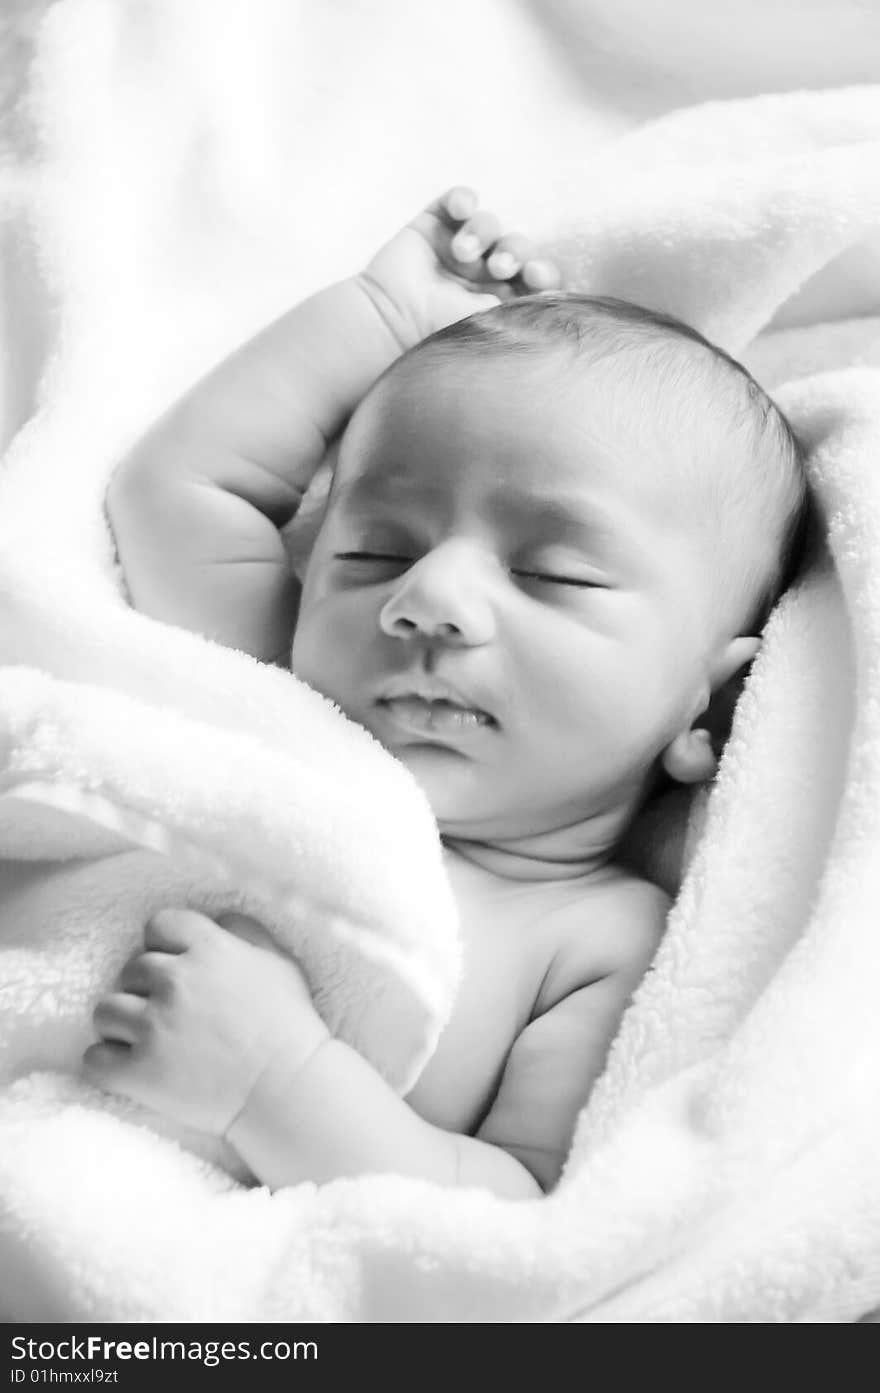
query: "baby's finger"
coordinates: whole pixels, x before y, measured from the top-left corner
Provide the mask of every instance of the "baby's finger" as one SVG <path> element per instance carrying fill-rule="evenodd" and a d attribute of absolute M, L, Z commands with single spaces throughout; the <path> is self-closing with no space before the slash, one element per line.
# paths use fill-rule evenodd
<path fill-rule="evenodd" d="M 132 1057 L 131 1047 L 126 1044 L 102 1041 L 89 1047 L 83 1054 L 83 1064 L 85 1075 L 100 1087 L 117 1088 L 120 1077 L 124 1075 Z"/>
<path fill-rule="evenodd" d="M 528 290 L 537 292 L 557 289 L 561 286 L 562 278 L 558 267 L 550 260 L 537 257 L 526 261 L 522 268 L 521 279 L 524 285 Z"/>
<path fill-rule="evenodd" d="M 444 194 L 438 202 L 437 214 L 441 216 L 446 215 L 445 219 L 454 222 L 464 222 L 475 214 L 479 206 L 479 197 L 476 191 L 468 186 L 455 186 Z"/>
<path fill-rule="evenodd" d="M 228 912 L 218 916 L 217 923 L 221 928 L 255 947 L 265 948 L 278 952 L 280 956 L 285 957 L 289 956 L 277 946 L 273 938 L 259 922 L 248 916 L 235 912 Z"/>
<path fill-rule="evenodd" d="M 534 246 L 524 235 L 515 233 L 502 236 L 497 240 L 486 261 L 487 269 L 492 278 L 498 280 L 507 280 L 518 274 L 525 262 L 534 256 Z"/>
<path fill-rule="evenodd" d="M 475 190 L 467 186 L 461 185 L 450 189 L 444 194 L 430 203 L 415 217 L 410 225 L 426 233 L 432 226 L 436 229 L 437 225 L 448 233 L 454 233 L 459 226 L 475 215 L 479 207 L 479 197 Z"/>
<path fill-rule="evenodd" d="M 467 265 L 476 262 L 498 239 L 502 230 L 497 216 L 485 210 L 480 210 L 468 219 L 452 239 L 450 246 L 451 253 L 455 261 Z"/>
<path fill-rule="evenodd" d="M 93 1023 L 98 1034 L 104 1041 L 123 1043 L 131 1045 L 137 1042 L 142 1036 L 145 1016 L 148 1008 L 146 1000 L 142 997 L 119 993 L 114 993 L 99 1000 L 93 1014 Z"/>
<path fill-rule="evenodd" d="M 211 920 L 198 912 L 184 909 L 165 909 L 154 914 L 145 927 L 144 944 L 146 949 L 169 953 L 183 953 L 195 946 L 217 927 Z"/>
<path fill-rule="evenodd" d="M 118 979 L 118 988 L 126 993 L 143 997 L 160 994 L 163 983 L 167 983 L 167 971 L 170 960 L 167 952 L 145 952 L 129 960 L 122 969 Z"/>

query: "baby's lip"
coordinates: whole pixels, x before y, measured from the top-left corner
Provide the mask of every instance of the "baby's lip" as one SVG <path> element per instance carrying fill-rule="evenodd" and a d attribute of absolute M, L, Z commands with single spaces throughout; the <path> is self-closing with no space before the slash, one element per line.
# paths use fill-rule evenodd
<path fill-rule="evenodd" d="M 428 702 L 443 702 L 462 710 L 475 712 L 497 726 L 497 721 L 493 714 L 483 705 L 482 701 L 454 684 L 431 675 L 420 673 L 410 673 L 397 675 L 384 685 L 377 699 L 381 703 L 399 699 L 415 698 Z"/>

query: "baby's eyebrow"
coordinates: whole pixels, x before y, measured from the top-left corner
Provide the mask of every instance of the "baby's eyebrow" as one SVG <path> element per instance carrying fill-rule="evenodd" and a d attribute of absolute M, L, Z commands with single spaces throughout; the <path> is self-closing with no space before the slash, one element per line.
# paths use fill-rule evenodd
<path fill-rule="evenodd" d="M 400 498 L 405 479 L 403 475 L 386 473 L 382 475 L 362 475 L 349 478 L 335 491 L 334 500 L 337 504 L 344 503 L 350 506 L 392 502 Z"/>
<path fill-rule="evenodd" d="M 518 528 L 526 527 L 544 540 L 551 537 L 562 541 L 619 544 L 621 537 L 621 522 L 595 501 L 587 500 L 580 494 L 541 496 L 506 486 L 493 492 L 492 503 L 502 521 Z"/>
<path fill-rule="evenodd" d="M 487 508 L 501 525 L 517 535 L 527 534 L 540 544 L 552 541 L 618 550 L 621 542 L 621 522 L 596 501 L 587 499 L 579 493 L 547 495 L 519 489 L 508 483 L 503 483 L 491 491 L 486 501 Z M 339 489 L 336 499 L 352 508 L 410 502 L 449 507 L 448 488 L 442 479 L 431 481 L 420 480 L 416 488 L 411 488 L 411 479 L 403 470 L 377 475 L 369 474 L 350 478 Z"/>

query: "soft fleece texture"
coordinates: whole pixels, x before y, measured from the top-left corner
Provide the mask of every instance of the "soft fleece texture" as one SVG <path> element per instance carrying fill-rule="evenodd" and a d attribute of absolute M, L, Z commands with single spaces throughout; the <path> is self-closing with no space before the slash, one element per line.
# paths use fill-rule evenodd
<path fill-rule="evenodd" d="M 756 336 L 794 290 L 880 230 L 880 96 L 875 88 L 720 103 L 670 117 L 562 172 L 560 205 L 544 223 L 576 286 L 668 307 L 756 365 L 810 446 L 809 472 L 827 524 L 829 550 L 775 612 L 739 711 L 698 846 L 654 968 L 639 991 L 577 1132 L 562 1182 L 547 1200 L 517 1205 L 387 1177 L 277 1192 L 243 1189 L 220 1170 L 110 1112 L 97 1111 L 75 1082 L 23 1079 L 5 1092 L 0 1109 L 0 1236 L 8 1315 L 22 1319 L 776 1321 L 855 1320 L 880 1301 L 880 1018 L 877 1009 L 880 782 L 880 325 L 868 317 Z M 127 713 L 149 708 L 139 733 L 183 720 L 229 748 L 257 739 L 268 764 L 290 758 L 286 678 L 148 624 L 121 604 L 100 509 L 101 487 L 114 458 L 164 396 L 248 324 L 216 314 L 210 295 L 159 239 L 135 276 L 125 255 L 171 200 L 191 227 L 212 191 L 210 162 L 199 186 L 178 177 L 171 131 L 188 115 L 186 83 L 177 84 L 159 150 L 131 173 L 129 206 L 112 199 L 109 219 L 98 215 L 97 197 L 112 172 L 142 156 L 138 109 L 125 121 L 101 119 L 118 82 L 144 96 L 150 75 L 103 3 L 60 5 L 41 47 L 43 198 L 34 211 L 45 265 L 61 296 L 61 344 L 41 413 L 10 453 L 1 512 L 4 604 L 12 614 L 3 710 L 18 702 L 10 759 L 32 759 L 40 743 L 22 738 L 54 702 L 79 740 L 90 683 Z M 276 194 L 271 144 L 255 144 L 252 126 L 240 138 L 254 161 L 232 199 L 264 212 Z M 323 705 L 308 713 L 327 733 L 316 760 L 329 759 L 343 728 Z M 107 780 L 104 748 L 81 764 L 79 786 Z M 140 37 L 156 38 L 156 7 L 142 6 Z M 253 312 L 266 309 L 268 278 L 263 264 Z M 173 331 L 157 310 L 172 299 L 179 309 Z M 173 761 L 157 772 L 169 791 L 179 775 Z M 202 120 L 211 90 L 192 96 Z M 246 51 L 259 69 L 260 40 Z"/>

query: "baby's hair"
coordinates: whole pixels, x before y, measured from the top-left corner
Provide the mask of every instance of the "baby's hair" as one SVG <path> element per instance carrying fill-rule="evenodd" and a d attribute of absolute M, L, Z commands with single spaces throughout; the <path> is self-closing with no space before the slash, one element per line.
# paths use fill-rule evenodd
<path fill-rule="evenodd" d="M 767 556 L 750 564 L 740 559 L 745 571 L 736 601 L 747 633 L 759 631 L 780 594 L 796 579 L 802 565 L 810 527 L 810 508 L 801 448 L 792 427 L 776 404 L 741 364 L 682 320 L 628 301 L 568 292 L 554 292 L 515 299 L 446 327 L 417 346 L 415 355 L 431 349 L 471 350 L 482 354 L 516 355 L 570 349 L 574 363 L 634 354 L 648 372 L 644 380 L 654 382 L 664 409 L 678 407 L 681 430 L 693 429 L 696 414 L 706 415 L 706 395 L 732 441 L 742 440 L 742 469 L 725 468 L 712 475 L 702 473 L 693 481 L 712 502 L 719 532 L 738 521 L 754 557 L 756 536 L 765 537 Z M 728 575 L 722 581 L 725 596 L 732 595 Z"/>

